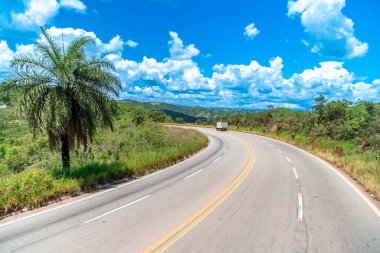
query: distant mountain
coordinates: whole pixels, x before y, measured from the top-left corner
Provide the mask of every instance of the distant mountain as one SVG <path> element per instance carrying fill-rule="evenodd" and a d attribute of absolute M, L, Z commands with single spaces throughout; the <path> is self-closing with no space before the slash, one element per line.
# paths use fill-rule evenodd
<path fill-rule="evenodd" d="M 174 119 L 174 120 L 179 117 L 183 118 L 186 122 L 193 122 L 198 119 L 202 119 L 215 118 L 213 117 L 228 115 L 228 116 L 233 115 L 251 112 L 253 111 L 242 110 L 238 110 L 225 108 L 210 108 L 195 106 L 185 106 L 175 105 L 167 103 L 157 102 L 140 102 L 132 100 L 123 100 L 120 102 L 131 104 L 143 104 L 147 108 L 153 110 L 159 110 L 163 111 Z"/>

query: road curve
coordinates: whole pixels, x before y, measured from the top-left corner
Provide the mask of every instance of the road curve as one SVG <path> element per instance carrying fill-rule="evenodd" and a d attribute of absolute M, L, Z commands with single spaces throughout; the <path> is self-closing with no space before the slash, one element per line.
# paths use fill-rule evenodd
<path fill-rule="evenodd" d="M 174 166 L 138 180 L 111 188 L 81 200 L 56 207 L 14 220 L 0 222 L 0 252 L 178 252 L 380 252 L 380 212 L 354 188 L 328 165 L 319 159 L 293 146 L 263 137 L 229 131 L 223 132 L 203 128 L 199 130 L 203 132 L 210 138 L 210 145 L 203 151 L 192 158 Z"/>

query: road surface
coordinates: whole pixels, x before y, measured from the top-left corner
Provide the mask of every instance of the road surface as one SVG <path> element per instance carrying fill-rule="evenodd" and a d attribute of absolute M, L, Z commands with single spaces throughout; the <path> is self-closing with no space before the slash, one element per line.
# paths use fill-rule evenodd
<path fill-rule="evenodd" d="M 218 132 L 213 129 L 200 129 L 210 138 L 210 145 L 196 156 L 179 164 L 138 180 L 111 188 L 81 200 L 61 205 L 14 220 L 2 222 L 0 226 L 0 252 L 198 252 L 380 252 L 380 215 L 378 209 L 356 189 L 328 165 L 317 158 L 295 147 L 263 137 L 234 132 Z"/>

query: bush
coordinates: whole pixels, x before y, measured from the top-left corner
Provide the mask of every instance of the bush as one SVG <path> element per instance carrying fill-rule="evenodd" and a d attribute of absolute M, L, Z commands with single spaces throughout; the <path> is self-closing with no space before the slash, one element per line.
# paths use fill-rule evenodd
<path fill-rule="evenodd" d="M 4 157 L 5 163 L 9 169 L 15 172 L 19 172 L 23 170 L 26 166 L 30 164 L 29 162 L 29 158 L 27 150 L 25 147 L 16 146 L 16 147 L 11 146 L 7 149 Z"/>
<path fill-rule="evenodd" d="M 65 193 L 66 194 L 71 193 L 71 194 L 79 192 L 80 188 L 78 183 L 74 180 L 64 180 L 66 179 L 57 180 L 49 173 L 40 169 L 28 169 L 22 172 L 10 175 L 0 179 L 0 212 L 4 213 L 8 211 L 19 209 L 20 207 L 25 208 L 33 208 L 39 206 L 49 199 Z"/>
<path fill-rule="evenodd" d="M 185 123 L 185 120 L 184 119 L 179 117 L 180 118 L 176 118 L 175 121 L 176 123 L 181 124 Z"/>

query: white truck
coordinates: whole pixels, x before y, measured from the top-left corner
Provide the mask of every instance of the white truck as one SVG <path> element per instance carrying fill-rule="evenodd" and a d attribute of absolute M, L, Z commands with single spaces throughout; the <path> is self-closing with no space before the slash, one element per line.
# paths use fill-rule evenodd
<path fill-rule="evenodd" d="M 217 122 L 216 125 L 216 130 L 221 131 L 227 131 L 228 123 L 226 122 Z"/>

